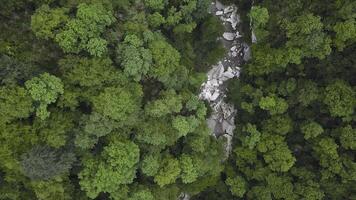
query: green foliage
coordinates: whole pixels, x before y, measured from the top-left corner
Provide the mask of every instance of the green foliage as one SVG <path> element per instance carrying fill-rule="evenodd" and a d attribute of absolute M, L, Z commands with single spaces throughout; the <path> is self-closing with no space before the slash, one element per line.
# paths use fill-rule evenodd
<path fill-rule="evenodd" d="M 332 173 L 339 174 L 341 170 L 341 165 L 339 156 L 337 151 L 338 147 L 338 146 L 332 138 L 322 138 L 314 147 L 315 152 L 319 155 L 319 162 L 321 166 Z M 325 177 L 323 178 L 327 178 L 329 177 Z M 328 176 L 330 175 L 325 175 Z"/>
<path fill-rule="evenodd" d="M 55 179 L 48 181 L 37 181 L 32 183 L 31 185 L 36 195 L 37 199 L 42 200 L 56 200 L 58 199 L 69 200 L 72 198 L 70 189 L 71 189 L 69 184 L 65 182 L 60 178 L 55 178 Z"/>
<path fill-rule="evenodd" d="M 348 42 L 349 43 L 350 43 L 354 41 L 356 37 L 356 23 L 354 19 L 350 20 L 349 20 L 342 22 L 341 22 L 336 23 L 333 29 L 336 33 L 336 38 L 335 36 L 334 42 L 335 46 L 340 50 L 343 50 Z"/>
<path fill-rule="evenodd" d="M 148 72 L 151 66 L 152 62 L 152 57 L 151 52 L 143 47 L 143 43 L 137 36 L 133 35 L 127 35 L 123 43 L 119 48 L 118 53 L 121 59 L 121 65 L 122 65 L 124 69 L 124 73 L 129 77 L 134 77 L 132 78 L 136 81 L 140 81 L 143 75 L 144 77 Z"/>
<path fill-rule="evenodd" d="M 14 119 L 18 119 L 25 118 L 29 117 L 29 116 L 33 110 L 32 103 L 32 99 L 24 88 L 17 86 L 13 87 L 0 87 L 0 111 L 1 109 L 0 116 L 0 123 L 7 122 Z"/>
<path fill-rule="evenodd" d="M 168 121 L 166 120 L 147 120 L 147 121 L 140 125 L 138 134 L 137 135 L 137 139 L 142 142 L 149 144 L 163 147 L 167 145 L 171 145 L 173 143 L 179 138 L 176 134 L 175 136 L 175 130 L 170 125 Z"/>
<path fill-rule="evenodd" d="M 104 192 L 113 193 L 119 188 L 121 184 L 128 184 L 132 182 L 136 175 L 136 170 L 139 159 L 139 148 L 134 142 L 124 140 L 122 141 L 119 140 L 111 142 L 108 146 L 106 146 L 98 159 L 92 156 L 85 160 L 84 161 L 84 168 L 79 174 L 81 188 L 85 191 L 90 198 L 95 198 L 100 192 Z"/>
<path fill-rule="evenodd" d="M 241 17 L 245 22 L 247 12 L 252 27 L 247 27 L 244 32 L 251 28 L 257 37 L 257 43 L 252 44 L 252 58 L 244 66 L 238 81 L 232 80 L 229 86 L 229 99 L 239 111 L 236 120 L 237 128 L 233 141 L 234 153 L 226 166 L 223 179 L 225 183 L 218 183 L 192 199 L 233 199 L 228 193 L 242 199 L 296 199 L 352 199 L 353 189 L 350 185 L 354 177 L 353 157 L 354 151 L 354 99 L 354 79 L 351 74 L 356 73 L 353 67 L 354 59 L 355 41 L 353 36 L 354 28 L 354 14 L 355 4 L 350 1 L 339 1 L 327 3 L 320 1 L 283 1 L 267 0 L 255 2 L 250 10 L 250 1 L 227 1 L 237 3 L 241 9 Z M 225 190 L 227 184 L 230 191 Z M 240 178 L 239 183 L 236 177 Z"/>
<path fill-rule="evenodd" d="M 315 82 L 310 81 L 306 81 L 304 82 L 303 83 L 303 87 L 299 90 L 298 95 L 298 100 L 303 106 L 307 106 L 313 102 L 313 101 L 317 100 L 320 94 L 320 93 L 318 90 L 318 88 Z"/>
<path fill-rule="evenodd" d="M 223 0 L 226 5 L 233 3 L 237 6 L 241 21 L 238 28 L 248 44 L 254 34 L 258 42 L 251 45 L 252 60 L 237 65 L 242 69 L 239 79 L 230 80 L 227 97 L 237 110 L 235 134 L 231 142 L 232 153 L 226 158 L 226 137 L 213 137 L 206 123 L 209 113 L 207 107 L 196 95 L 206 77 L 206 71 L 227 53 L 223 43 L 218 39 L 227 29 L 218 17 L 209 14 L 211 0 L 80 0 L 56 1 L 52 0 L 16 1 L 1 1 L 0 17 L 0 199 L 57 199 L 174 200 L 186 194 L 193 200 L 238 199 L 275 200 L 324 199 L 354 199 L 355 165 L 355 80 L 355 4 L 352 0 L 324 1 L 296 1 L 274 0 L 257 1 L 241 0 Z"/>
<path fill-rule="evenodd" d="M 243 143 L 246 146 L 251 149 L 253 149 L 260 140 L 261 136 L 261 133 L 257 130 L 256 126 L 251 124 L 247 124 L 245 128 L 244 126 L 244 131 L 249 134 L 244 138 Z"/>
<path fill-rule="evenodd" d="M 51 9 L 46 5 L 38 9 L 32 20 L 32 28 L 36 35 L 37 36 L 44 39 L 53 38 L 66 53 L 78 53 L 83 50 L 87 51 L 91 55 L 101 57 L 107 50 L 107 41 L 100 37 L 106 27 L 112 24 L 116 20 L 112 15 L 112 11 L 106 9 L 103 5 L 98 3 L 90 4 L 83 3 L 78 5 L 76 14 L 76 18 L 71 19 L 66 14 L 66 9 Z"/>
<path fill-rule="evenodd" d="M 198 172 L 194 165 L 192 158 L 187 155 L 185 155 L 183 154 L 180 159 L 180 164 L 182 172 L 181 176 L 183 184 L 184 183 L 190 183 L 195 182 L 198 176 Z"/>
<path fill-rule="evenodd" d="M 148 154 L 143 158 L 141 166 L 141 169 L 144 174 L 148 176 L 152 176 L 156 175 L 160 166 L 161 157 L 157 154 Z"/>
<path fill-rule="evenodd" d="M 141 1 L 127 0 L 114 1 L 110 0 L 71 0 L 65 1 L 43 0 L 29 1 L 21 0 L 14 2 L 5 0 L 0 9 L 0 110 L 0 158 L 0 199 L 73 199 L 84 200 L 98 198 L 140 200 L 176 200 L 181 193 L 188 192 L 192 197 L 217 182 L 223 169 L 223 141 L 213 138 L 205 122 L 208 107 L 195 95 L 206 77 L 204 69 L 217 61 L 225 54 L 225 47 L 215 39 L 222 34 L 224 28 L 218 19 L 209 15 L 210 0 L 175 1 L 159 0 L 145 0 Z"/>
<path fill-rule="evenodd" d="M 283 114 L 288 109 L 288 105 L 286 101 L 282 98 L 277 97 L 273 95 L 265 97 L 262 97 L 259 103 L 260 108 L 264 110 L 268 110 L 271 115 L 279 114 Z"/>
<path fill-rule="evenodd" d="M 286 172 L 287 171 L 293 166 L 296 160 L 292 153 L 289 149 L 285 141 L 283 141 L 283 137 L 276 135 L 265 134 L 264 136 L 263 134 L 261 141 L 257 146 L 258 151 L 264 153 L 263 156 L 264 160 L 268 165 L 271 170 L 276 171 Z"/>
<path fill-rule="evenodd" d="M 267 9 L 259 6 L 252 6 L 249 14 L 248 14 L 252 28 L 258 40 L 263 40 L 268 34 L 268 32 L 264 30 L 264 26 L 266 26 L 270 16 L 269 17 L 268 11 Z"/>
<path fill-rule="evenodd" d="M 153 61 L 153 66 L 149 73 L 150 76 L 157 79 L 165 85 L 165 86 L 170 88 L 175 87 L 180 87 L 186 79 L 187 75 L 187 70 L 184 66 L 180 65 L 180 61 L 181 57 L 178 51 L 172 47 L 169 43 L 161 39 L 153 41 L 149 46 L 150 51 L 151 50 Z"/>
<path fill-rule="evenodd" d="M 155 175 L 154 180 L 160 187 L 162 187 L 166 185 L 174 183 L 180 174 L 181 172 L 181 170 L 179 166 L 179 162 L 177 159 L 169 157 L 167 157 L 163 159 L 161 163 L 161 166 L 157 174 Z"/>
<path fill-rule="evenodd" d="M 62 150 L 58 150 L 45 146 L 34 146 L 30 151 L 26 153 L 21 156 L 21 164 L 24 174 L 28 177 L 33 180 L 49 180 L 54 177 L 62 174 L 66 172 L 70 169 L 72 164 L 75 160 L 75 156 L 73 153 L 63 152 Z"/>
<path fill-rule="evenodd" d="M 242 177 L 238 176 L 234 178 L 227 178 L 226 183 L 226 184 L 230 186 L 230 190 L 232 194 L 238 197 L 242 198 L 246 192 L 246 182 Z"/>
<path fill-rule="evenodd" d="M 327 55 L 331 54 L 331 46 L 330 48 L 331 39 L 322 31 L 323 25 L 320 17 L 311 14 L 307 14 L 298 17 L 295 22 L 287 23 L 286 28 L 287 32 L 287 36 L 290 40 L 286 44 L 288 48 L 300 48 L 302 51 L 302 56 L 309 57 L 316 57 L 322 60 Z"/>
<path fill-rule="evenodd" d="M 127 199 L 129 200 L 154 200 L 154 196 L 152 194 L 149 190 L 141 190 L 136 192 L 129 198 Z"/>
<path fill-rule="evenodd" d="M 350 149 L 355 150 L 356 148 L 356 129 L 353 129 L 349 124 L 348 126 L 340 128 L 339 132 L 340 136 L 340 141 L 342 145 L 345 149 Z"/>
<path fill-rule="evenodd" d="M 251 8 L 251 12 L 250 10 L 249 16 L 254 28 L 257 28 L 262 27 L 267 24 L 269 17 L 268 10 L 265 8 L 258 6 L 254 6 L 252 7 Z"/>
<path fill-rule="evenodd" d="M 97 143 L 99 138 L 107 135 L 112 132 L 115 127 L 116 127 L 116 123 L 103 116 L 100 114 L 96 113 L 92 113 L 91 115 L 82 117 L 81 129 L 79 134 L 76 135 L 75 141 L 75 145 L 81 148 L 85 149 L 89 149 L 93 147 Z"/>
<path fill-rule="evenodd" d="M 63 84 L 60 79 L 55 76 L 51 75 L 47 73 L 44 73 L 37 77 L 35 77 L 30 80 L 26 81 L 25 86 L 34 101 L 38 102 L 38 106 L 36 110 L 36 115 L 43 120 L 47 118 L 49 116 L 49 112 L 47 110 L 47 105 L 55 102 L 58 96 L 58 95 L 63 94 L 64 91 Z"/>
<path fill-rule="evenodd" d="M 145 108 L 145 111 L 149 116 L 154 117 L 162 117 L 168 114 L 180 112 L 183 106 L 182 105 L 182 100 L 181 96 L 177 95 L 175 91 L 173 90 L 166 90 L 168 91 L 164 91 L 160 94 L 161 98 L 147 104 Z"/>
<path fill-rule="evenodd" d="M 1 82 L 0 80 L 1 85 L 8 85 L 15 84 L 21 81 L 28 79 L 31 75 L 30 75 L 34 69 L 35 70 L 33 66 L 28 64 L 25 68 L 25 64 L 12 57 L 5 55 L 0 55 L 0 76 Z"/>
<path fill-rule="evenodd" d="M 323 102 L 327 105 L 330 112 L 331 116 L 338 117 L 347 117 L 351 115 L 354 111 L 354 108 L 356 104 L 355 97 L 355 92 L 351 87 L 340 80 L 337 80 L 333 83 L 328 85 L 325 89 L 325 97 Z"/>
<path fill-rule="evenodd" d="M 180 135 L 184 136 L 188 134 L 192 129 L 190 124 L 187 118 L 182 116 L 178 116 L 174 118 L 172 122 L 172 126 L 178 131 Z"/>
<path fill-rule="evenodd" d="M 156 28 L 160 26 L 165 23 L 165 19 L 160 13 L 156 12 L 148 16 L 148 20 L 150 25 L 154 28 Z"/>
<path fill-rule="evenodd" d="M 106 83 L 115 81 L 118 77 L 117 71 L 115 69 L 112 65 L 112 61 L 108 58 L 94 58 L 90 59 L 86 58 L 82 58 L 73 56 L 69 56 L 59 61 L 60 68 L 62 75 L 66 82 L 72 85 L 78 85 L 82 87 L 95 87 L 102 86 Z"/>
<path fill-rule="evenodd" d="M 41 138 L 41 140 L 51 147 L 57 148 L 65 146 L 67 140 L 74 126 L 74 116 L 70 113 L 61 112 L 56 110 L 45 120 L 37 119 L 35 119 L 33 126 L 33 127 Z"/>
<path fill-rule="evenodd" d="M 324 130 L 323 129 L 321 125 L 315 122 L 309 122 L 303 125 L 302 124 L 301 130 L 304 135 L 304 137 L 306 140 L 317 137 L 318 136 L 323 133 Z"/>
<path fill-rule="evenodd" d="M 144 0 L 145 5 L 149 8 L 155 10 L 160 10 L 164 9 L 166 2 L 165 0 Z"/>
<path fill-rule="evenodd" d="M 268 119 L 263 122 L 263 129 L 268 132 L 271 133 L 273 133 L 281 135 L 286 135 L 293 130 L 293 123 L 289 116 L 283 115 L 277 116 L 279 115 L 273 115 L 272 117 Z"/>
<path fill-rule="evenodd" d="M 43 5 L 38 9 L 37 9 L 35 14 L 31 16 L 31 28 L 34 33 L 35 33 L 36 37 L 46 39 L 53 39 L 55 36 L 55 30 L 59 28 L 69 20 L 69 18 L 67 15 L 68 10 L 59 8 L 55 9 L 51 9 L 48 5 Z"/>
<path fill-rule="evenodd" d="M 141 100 L 142 92 L 140 85 L 132 84 L 128 89 L 120 87 L 108 87 L 103 90 L 98 96 L 94 97 L 93 102 L 93 106 L 96 112 L 100 113 L 104 116 L 117 121 L 123 124 L 130 124 L 134 122 L 140 111 L 140 104 Z"/>

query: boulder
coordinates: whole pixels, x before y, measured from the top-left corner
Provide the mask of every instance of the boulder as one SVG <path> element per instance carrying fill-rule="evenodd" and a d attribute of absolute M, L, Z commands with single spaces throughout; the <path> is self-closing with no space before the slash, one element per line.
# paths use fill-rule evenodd
<path fill-rule="evenodd" d="M 223 11 L 216 11 L 215 15 L 218 16 L 219 16 L 223 15 Z"/>
<path fill-rule="evenodd" d="M 217 91 L 215 91 L 211 96 L 210 101 L 215 101 L 220 95 L 221 94 Z"/>
<path fill-rule="evenodd" d="M 223 38 L 230 41 L 234 40 L 236 35 L 235 33 L 227 32 L 226 31 L 223 35 Z"/>
<path fill-rule="evenodd" d="M 244 53 L 243 58 L 243 60 L 247 62 L 248 61 L 252 58 L 251 54 L 251 50 L 249 46 L 245 43 L 243 45 L 244 50 L 243 48 L 243 55 Z"/>
<path fill-rule="evenodd" d="M 252 29 L 251 37 L 252 43 L 257 43 L 257 38 L 253 30 Z"/>
<path fill-rule="evenodd" d="M 234 11 L 235 10 L 233 6 L 229 6 L 225 8 L 224 9 L 224 14 L 230 13 Z"/>
<path fill-rule="evenodd" d="M 215 6 L 217 10 L 224 10 L 225 6 L 219 1 L 216 1 Z"/>

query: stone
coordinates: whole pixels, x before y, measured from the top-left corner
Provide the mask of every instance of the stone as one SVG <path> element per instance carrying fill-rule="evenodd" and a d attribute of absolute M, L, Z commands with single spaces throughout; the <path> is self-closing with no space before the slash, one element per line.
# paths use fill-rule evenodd
<path fill-rule="evenodd" d="M 230 13 L 234 11 L 234 7 L 233 6 L 229 6 L 225 8 L 224 9 L 224 14 Z"/>
<path fill-rule="evenodd" d="M 215 4 L 216 9 L 219 10 L 224 10 L 225 6 L 219 1 L 217 0 Z"/>
<path fill-rule="evenodd" d="M 216 11 L 215 15 L 218 16 L 219 16 L 223 15 L 223 11 Z"/>
<path fill-rule="evenodd" d="M 211 97 L 210 99 L 211 101 L 215 101 L 220 95 L 220 93 L 218 92 L 214 92 Z"/>
<path fill-rule="evenodd" d="M 237 15 L 234 11 L 226 21 L 230 22 L 233 29 L 234 30 L 236 30 L 237 26 L 237 25 L 239 22 L 239 20 Z"/>
<path fill-rule="evenodd" d="M 225 133 L 230 134 L 228 135 L 233 135 L 233 130 L 235 129 L 235 125 L 231 125 L 228 121 L 224 120 L 222 123 L 222 127 Z"/>
<path fill-rule="evenodd" d="M 243 60 L 247 62 L 248 61 L 252 58 L 251 54 L 251 50 L 249 46 L 245 43 L 243 45 L 244 50 L 243 48 L 243 55 L 244 53 L 243 58 Z"/>
<path fill-rule="evenodd" d="M 222 135 L 226 138 L 225 151 L 225 159 L 227 159 L 232 151 L 232 136 L 227 134 L 224 134 L 226 135 Z"/>
<path fill-rule="evenodd" d="M 252 29 L 251 37 L 252 43 L 257 43 L 257 38 L 253 30 Z"/>
<path fill-rule="evenodd" d="M 236 38 L 241 38 L 243 36 L 241 35 L 240 35 L 239 31 L 236 31 Z"/>
<path fill-rule="evenodd" d="M 212 79 L 211 81 L 211 85 L 214 86 L 219 86 L 218 81 L 217 83 L 217 79 Z"/>
<path fill-rule="evenodd" d="M 236 34 L 234 33 L 229 32 L 225 32 L 223 35 L 224 39 L 231 41 L 235 39 Z"/>

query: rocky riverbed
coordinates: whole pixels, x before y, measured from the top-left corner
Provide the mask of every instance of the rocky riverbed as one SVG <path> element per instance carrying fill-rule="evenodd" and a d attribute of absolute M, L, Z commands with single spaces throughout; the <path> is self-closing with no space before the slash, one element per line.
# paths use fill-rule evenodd
<path fill-rule="evenodd" d="M 231 145 L 233 134 L 234 135 L 236 110 L 233 105 L 225 102 L 226 92 L 227 92 L 226 81 L 233 78 L 238 78 L 240 73 L 240 67 L 242 63 L 250 58 L 250 51 L 248 45 L 242 42 L 242 36 L 239 31 L 240 17 L 238 13 L 238 8 L 234 5 L 225 6 L 220 1 L 213 1 L 211 7 L 210 12 L 218 17 L 219 17 L 225 28 L 225 31 L 222 36 L 218 38 L 227 50 L 227 55 L 216 64 L 212 66 L 210 71 L 207 74 L 207 81 L 202 84 L 201 91 L 199 95 L 199 98 L 208 102 L 212 109 L 212 113 L 210 117 L 207 121 L 208 125 L 212 131 L 212 134 L 217 137 L 223 136 L 227 139 L 226 146 L 226 158 L 231 151 Z"/>
<path fill-rule="evenodd" d="M 242 41 L 242 36 L 239 31 L 240 18 L 238 14 L 238 8 L 234 5 L 226 6 L 218 1 L 212 1 L 210 12 L 220 18 L 221 22 L 225 26 L 225 31 L 222 36 L 216 39 L 221 40 L 228 53 L 217 64 L 213 65 L 207 73 L 207 81 L 202 84 L 199 99 L 207 101 L 212 109 L 212 114 L 207 120 L 208 125 L 215 137 L 220 137 L 222 136 L 226 138 L 226 154 L 225 159 L 227 159 L 232 149 L 232 142 L 235 126 L 235 117 L 237 112 L 233 105 L 225 102 L 226 94 L 227 90 L 226 81 L 233 78 L 238 78 L 240 73 L 240 66 L 251 57 L 250 49 L 248 45 Z M 182 193 L 178 199 L 183 200 L 189 200 L 191 196 L 187 193 Z"/>

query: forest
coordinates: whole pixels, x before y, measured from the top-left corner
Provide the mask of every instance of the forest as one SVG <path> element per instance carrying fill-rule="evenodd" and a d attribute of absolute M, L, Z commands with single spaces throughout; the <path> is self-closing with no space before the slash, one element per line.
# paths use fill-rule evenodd
<path fill-rule="evenodd" d="M 227 80 L 226 101 L 236 108 L 235 127 L 231 151 L 226 158 L 226 138 L 214 136 L 206 121 L 213 112 L 208 102 L 200 99 L 198 95 L 210 67 L 222 59 L 227 52 L 219 38 L 224 34 L 224 27 L 218 16 L 211 12 L 212 0 L 0 0 L 0 200 L 241 200 L 356 200 L 356 0 L 220 0 L 224 5 L 236 5 L 241 19 L 239 30 L 243 36 L 240 40 L 250 46 L 251 58 L 240 66 L 240 77 Z"/>

